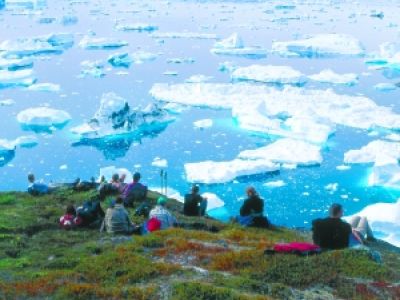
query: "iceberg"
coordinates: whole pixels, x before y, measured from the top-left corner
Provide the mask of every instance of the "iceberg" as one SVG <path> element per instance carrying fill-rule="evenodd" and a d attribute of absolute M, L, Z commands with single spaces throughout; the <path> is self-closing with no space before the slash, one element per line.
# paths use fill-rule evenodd
<path fill-rule="evenodd" d="M 29 58 L 20 58 L 22 59 L 16 58 L 12 58 L 4 59 L 0 57 L 0 70 L 16 71 L 17 70 L 31 68 L 33 67 L 33 60 Z"/>
<path fill-rule="evenodd" d="M 400 166 L 397 160 L 395 161 L 379 161 L 375 163 L 370 174 L 368 178 L 368 186 L 380 186 L 388 188 L 396 189 L 400 189 Z"/>
<path fill-rule="evenodd" d="M 282 180 L 278 180 L 276 181 L 269 181 L 263 184 L 263 186 L 270 188 L 276 188 L 286 186 L 286 183 Z"/>
<path fill-rule="evenodd" d="M 225 204 L 223 200 L 219 198 L 216 194 L 208 192 L 201 194 L 202 197 L 207 199 L 207 212 L 208 212 L 214 209 L 223 207 Z"/>
<path fill-rule="evenodd" d="M 132 57 L 127 53 L 117 53 L 112 55 L 106 60 L 114 67 L 120 67 L 129 68 L 133 61 Z"/>
<path fill-rule="evenodd" d="M 154 53 L 143 51 L 139 51 L 132 53 L 132 58 L 135 64 L 141 64 L 145 62 L 148 62 L 153 61 L 158 58 L 159 55 Z"/>
<path fill-rule="evenodd" d="M 365 64 L 367 64 L 370 68 L 375 69 L 382 69 L 388 71 L 383 74 L 387 77 L 392 78 L 390 70 L 392 70 L 395 76 L 400 69 L 400 43 L 387 42 L 380 45 L 380 49 L 379 53 L 373 53 L 365 60 Z"/>
<path fill-rule="evenodd" d="M 344 162 L 349 164 L 372 163 L 380 162 L 388 160 L 392 162 L 400 159 L 400 143 L 396 142 L 387 141 L 381 140 L 375 140 L 360 149 L 347 151 L 344 155 Z"/>
<path fill-rule="evenodd" d="M 120 48 L 128 45 L 128 42 L 121 40 L 109 38 L 95 38 L 87 36 L 86 36 L 80 41 L 79 45 L 81 48 L 89 50 L 110 50 Z"/>
<path fill-rule="evenodd" d="M 162 159 L 159 157 L 155 157 L 152 163 L 150 164 L 153 166 L 161 168 L 167 168 L 168 166 L 168 161 L 166 159 Z"/>
<path fill-rule="evenodd" d="M 197 128 L 201 129 L 208 128 L 209 128 L 213 126 L 213 120 L 211 119 L 201 119 L 203 120 L 198 120 L 194 122 L 193 123 L 194 127 Z"/>
<path fill-rule="evenodd" d="M 241 38 L 240 38 L 236 32 L 227 38 L 222 40 L 215 43 L 213 48 L 210 50 L 212 54 L 223 55 L 240 56 L 250 58 L 265 58 L 267 55 L 267 50 L 263 48 L 259 47 L 245 47 L 243 42 Z"/>
<path fill-rule="evenodd" d="M 363 45 L 358 40 L 351 36 L 346 34 L 317 34 L 304 39 L 282 42 L 273 42 L 272 47 L 272 52 L 284 56 L 314 57 L 327 57 L 348 56 L 352 57 L 359 56 L 363 56 L 365 52 Z"/>
<path fill-rule="evenodd" d="M 379 83 L 375 85 L 374 84 L 374 89 L 379 91 L 386 92 L 391 91 L 397 89 L 397 86 L 395 84 L 389 83 Z"/>
<path fill-rule="evenodd" d="M 357 84 L 358 82 L 358 75 L 353 73 L 339 74 L 338 74 L 334 72 L 330 69 L 325 69 L 320 72 L 320 73 L 308 76 L 311 80 L 317 81 L 317 82 L 334 84 L 352 86 Z"/>
<path fill-rule="evenodd" d="M 189 77 L 189 78 L 184 81 L 187 83 L 194 83 L 207 82 L 211 81 L 214 77 L 213 76 L 209 76 L 198 74 L 197 75 L 193 75 Z"/>
<path fill-rule="evenodd" d="M 34 136 L 21 136 L 14 140 L 0 139 L 0 167 L 2 167 L 8 164 L 15 156 L 16 147 L 31 148 L 38 144 L 37 138 Z"/>
<path fill-rule="evenodd" d="M 17 114 L 17 121 L 22 125 L 23 129 L 27 130 L 40 131 L 51 131 L 55 128 L 60 129 L 66 125 L 71 119 L 71 116 L 66 112 L 62 110 L 59 110 L 46 107 L 37 107 L 35 108 L 30 108 L 22 111 Z"/>
<path fill-rule="evenodd" d="M 12 99 L 6 99 L 4 100 L 0 100 L 0 106 L 11 106 L 15 104 L 15 101 Z"/>
<path fill-rule="evenodd" d="M 376 233 L 380 233 L 385 235 L 380 238 L 400 248 L 400 198 L 394 203 L 376 203 L 368 206 L 364 208 L 359 212 L 355 213 L 354 215 L 365 217 L 367 218 L 372 229 Z M 347 218 L 351 220 L 351 216 Z"/>
<path fill-rule="evenodd" d="M 59 92 L 61 89 L 59 84 L 47 83 L 35 83 L 27 88 L 28 90 L 33 91 L 52 92 Z"/>
<path fill-rule="evenodd" d="M 98 60 L 96 61 L 85 61 L 81 62 L 82 69 L 80 74 L 79 77 L 85 77 L 90 76 L 96 78 L 101 78 L 105 76 L 104 69 L 104 64 L 102 61 Z"/>
<path fill-rule="evenodd" d="M 187 64 L 191 64 L 195 62 L 195 59 L 193 58 L 188 57 L 186 58 L 173 58 L 167 59 L 167 63 L 181 64 L 185 63 Z"/>
<path fill-rule="evenodd" d="M 141 23 L 129 23 L 131 24 L 125 23 L 118 23 L 115 25 L 115 29 L 119 31 L 134 31 L 143 32 L 141 31 L 151 32 L 157 30 L 158 30 L 158 26 L 149 24 Z"/>
<path fill-rule="evenodd" d="M 102 97 L 99 108 L 91 120 L 79 126 L 72 128 L 70 131 L 85 139 L 100 139 L 109 136 L 114 138 L 119 135 L 124 135 L 130 133 L 137 133 L 138 135 L 149 134 L 153 131 L 157 131 L 160 127 L 164 128 L 166 124 L 171 123 L 174 119 L 167 111 L 155 104 L 150 104 L 144 108 L 131 108 L 125 99 L 111 92 L 103 94 Z"/>
<path fill-rule="evenodd" d="M 33 72 L 31 69 L 26 69 L 22 70 L 12 71 L 4 70 L 0 70 L 0 89 L 4 88 L 15 87 L 27 87 L 35 83 L 36 82 L 36 78 L 34 77 Z"/>
<path fill-rule="evenodd" d="M 241 67 L 237 68 L 232 72 L 231 77 L 233 80 L 244 81 L 251 81 L 267 83 L 286 84 L 298 85 L 299 86 L 304 85 L 307 80 L 305 76 L 300 72 L 296 70 L 289 66 L 258 65 L 252 65 L 247 67 Z"/>

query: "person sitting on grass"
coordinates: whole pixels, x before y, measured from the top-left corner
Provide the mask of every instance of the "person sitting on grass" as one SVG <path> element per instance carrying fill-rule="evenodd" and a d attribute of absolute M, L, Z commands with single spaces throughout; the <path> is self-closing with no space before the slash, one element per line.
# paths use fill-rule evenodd
<path fill-rule="evenodd" d="M 183 211 L 184 215 L 189 216 L 204 216 L 206 211 L 207 205 L 207 198 L 203 198 L 199 193 L 199 186 L 197 185 L 193 185 L 191 189 L 191 193 L 185 195 L 184 200 L 184 206 Z"/>
<path fill-rule="evenodd" d="M 101 225 L 103 221 L 105 214 L 100 204 L 99 197 L 94 196 L 88 200 L 83 203 L 83 205 L 77 208 L 77 215 L 80 219 L 80 221 L 79 226 L 86 227 L 95 228 L 99 228 Z"/>
<path fill-rule="evenodd" d="M 66 214 L 59 218 L 59 223 L 62 229 L 71 229 L 75 227 L 76 226 L 80 225 L 81 221 L 79 217 L 76 216 L 76 211 L 73 205 L 71 204 L 69 204 L 66 209 Z"/>
<path fill-rule="evenodd" d="M 139 182 L 141 177 L 140 173 L 136 172 L 133 176 L 133 182 L 125 186 L 123 191 L 121 195 L 124 200 L 124 205 L 127 207 L 133 207 L 133 203 L 140 203 L 146 200 L 148 188 L 146 186 Z"/>
<path fill-rule="evenodd" d="M 248 226 L 266 228 L 270 226 L 268 219 L 263 215 L 264 209 L 264 201 L 258 194 L 254 187 L 249 186 L 246 190 L 247 200 L 246 198 L 244 202 L 240 209 L 240 215 L 236 217 L 236 221 L 240 224 L 244 226 Z"/>
<path fill-rule="evenodd" d="M 28 190 L 27 188 L 28 193 L 34 196 L 42 195 L 47 194 L 50 192 L 50 189 L 48 185 L 44 183 L 40 182 L 37 182 L 36 183 L 34 174 L 30 173 L 29 175 L 28 173 L 28 183 L 29 181 Z"/>
<path fill-rule="evenodd" d="M 131 234 L 135 232 L 136 228 L 131 220 L 127 211 L 124 207 L 123 202 L 123 198 L 119 196 L 116 198 L 114 206 L 107 209 L 106 214 L 101 231 L 105 229 L 107 233 L 127 234 Z"/>
<path fill-rule="evenodd" d="M 352 220 L 350 224 L 342 220 L 343 212 L 343 206 L 334 202 L 329 209 L 329 217 L 322 219 L 317 219 L 312 221 L 313 242 L 324 249 L 342 249 L 353 246 L 365 244 L 364 243 L 363 237 L 371 239 L 373 238 L 372 233 L 367 220 L 356 216 Z"/>
<path fill-rule="evenodd" d="M 166 197 L 160 196 L 157 201 L 157 205 L 150 211 L 149 215 L 149 219 L 155 218 L 159 220 L 161 223 L 160 230 L 166 229 L 175 226 L 177 223 L 177 219 L 165 208 L 167 201 Z"/>

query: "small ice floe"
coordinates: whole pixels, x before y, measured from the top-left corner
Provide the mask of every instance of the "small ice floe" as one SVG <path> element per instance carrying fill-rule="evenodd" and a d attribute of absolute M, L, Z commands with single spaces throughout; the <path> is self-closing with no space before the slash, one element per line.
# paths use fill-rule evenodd
<path fill-rule="evenodd" d="M 358 75 L 353 73 L 339 74 L 334 72 L 330 69 L 325 69 L 320 72 L 320 73 L 308 76 L 310 79 L 318 82 L 325 83 L 340 85 L 344 85 L 351 86 L 356 85 L 358 82 Z"/>
<path fill-rule="evenodd" d="M 369 55 L 365 62 L 370 68 L 374 69 L 393 70 L 395 71 L 399 69 L 400 59 L 400 43 L 385 42 L 379 46 L 380 50 L 379 53 L 373 53 Z M 384 73 L 385 77 L 391 78 L 390 73 Z"/>
<path fill-rule="evenodd" d="M 384 18 L 384 12 L 380 11 L 378 11 L 372 10 L 370 16 L 372 17 L 382 19 Z"/>
<path fill-rule="evenodd" d="M 162 73 L 162 74 L 166 76 L 178 76 L 179 73 L 176 71 L 169 70 Z"/>
<path fill-rule="evenodd" d="M 386 92 L 388 92 L 397 89 L 397 86 L 395 84 L 389 83 L 379 83 L 375 85 L 374 84 L 374 89 L 379 91 Z"/>
<path fill-rule="evenodd" d="M 74 25 L 78 23 L 78 17 L 73 15 L 64 15 L 61 19 L 60 23 L 64 26 L 69 26 Z"/>
<path fill-rule="evenodd" d="M 137 64 L 141 64 L 147 62 L 153 61 L 158 58 L 159 55 L 151 52 L 141 51 L 137 51 L 131 54 L 134 63 Z"/>
<path fill-rule="evenodd" d="M 232 73 L 233 71 L 237 69 L 237 67 L 238 67 L 236 63 L 230 61 L 226 61 L 221 63 L 220 62 L 218 70 L 222 72 Z"/>
<path fill-rule="evenodd" d="M 214 77 L 212 76 L 208 76 L 200 74 L 196 74 L 198 75 L 193 75 L 189 77 L 189 78 L 184 81 L 187 83 L 196 83 L 207 82 L 211 81 Z"/>
<path fill-rule="evenodd" d="M 33 91 L 52 92 L 56 92 L 54 93 L 60 92 L 61 89 L 59 84 L 49 83 L 35 83 L 27 88 L 28 90 Z"/>
<path fill-rule="evenodd" d="M 142 23 L 127 23 L 119 22 L 115 25 L 115 29 L 119 31 L 128 31 L 147 32 L 152 32 L 156 30 L 158 30 L 158 26 L 150 24 Z"/>
<path fill-rule="evenodd" d="M 198 120 L 193 122 L 194 127 L 200 129 L 209 128 L 213 126 L 213 120 L 211 119 L 201 119 L 203 120 Z"/>
<path fill-rule="evenodd" d="M 363 56 L 365 52 L 363 45 L 355 38 L 346 34 L 317 34 L 304 39 L 282 42 L 273 42 L 272 47 L 272 52 L 276 53 L 283 56 L 317 57 L 326 57 L 349 56 Z"/>
<path fill-rule="evenodd" d="M 275 181 L 270 181 L 263 184 L 263 186 L 270 188 L 277 188 L 281 187 L 286 186 L 286 183 L 282 180 L 279 180 Z"/>
<path fill-rule="evenodd" d="M 0 100 L 0 106 L 11 106 L 15 104 L 15 101 L 12 99 L 3 99 L 5 100 Z"/>
<path fill-rule="evenodd" d="M 325 188 L 325 190 L 332 192 L 332 193 L 337 191 L 339 184 L 337 183 L 331 183 L 327 184 L 324 188 Z"/>
<path fill-rule="evenodd" d="M 366 217 L 373 231 L 377 233 L 384 234 L 384 236 L 380 238 L 400 248 L 400 198 L 394 203 L 376 203 L 368 206 L 364 208 L 360 211 L 355 213 L 354 216 Z M 351 220 L 352 216 L 348 216 L 346 220 Z"/>
<path fill-rule="evenodd" d="M 0 139 L 0 151 L 4 151 L 15 150 L 16 147 L 28 148 L 32 148 L 38 144 L 38 139 L 34 136 L 20 136 L 14 140 Z"/>
<path fill-rule="evenodd" d="M 387 135 L 383 138 L 390 141 L 400 142 L 400 134 L 393 134 L 395 133 Z"/>
<path fill-rule="evenodd" d="M 171 58 L 167 59 L 167 63 L 174 64 L 192 64 L 196 61 L 194 60 L 196 59 L 189 57 L 185 58 Z"/>
<path fill-rule="evenodd" d="M 125 175 L 126 176 L 125 181 L 125 183 L 129 183 L 132 182 L 133 178 L 132 173 L 128 170 L 125 168 L 118 168 L 114 166 L 107 166 L 109 167 L 104 167 L 100 168 L 99 181 L 103 176 L 106 181 L 110 181 L 112 177 L 114 174 L 118 174 L 121 178 L 121 175 Z"/>
<path fill-rule="evenodd" d="M 167 168 L 168 166 L 168 161 L 166 159 L 162 159 L 159 157 L 155 157 L 152 162 L 151 165 L 156 167 L 163 168 Z"/>
<path fill-rule="evenodd" d="M 104 67 L 104 62 L 99 60 L 95 61 L 87 61 L 87 60 L 81 62 L 81 66 L 82 68 L 81 73 L 78 77 L 88 77 L 88 76 L 96 78 L 101 78 L 105 76 Z"/>
<path fill-rule="evenodd" d="M 181 38 L 186 39 L 218 39 L 218 36 L 215 34 L 204 33 L 188 32 L 182 31 L 184 32 L 160 32 L 152 33 L 151 36 L 152 38 L 161 39 L 166 39 L 168 38 L 177 39 Z"/>
<path fill-rule="evenodd" d="M 351 167 L 347 165 L 338 165 L 340 166 L 336 166 L 336 169 L 340 171 L 345 171 L 351 169 Z"/>
<path fill-rule="evenodd" d="M 0 70 L 0 89 L 4 88 L 17 87 L 27 87 L 35 83 L 36 79 L 32 70 L 30 69 L 25 69 L 21 70 L 14 71 L 4 70 Z"/>
<path fill-rule="evenodd" d="M 231 77 L 233 80 L 242 81 L 251 81 L 267 83 L 300 85 L 298 86 L 304 85 L 307 79 L 300 71 L 296 70 L 289 66 L 258 65 L 252 65 L 247 67 L 241 67 L 237 68 L 232 72 Z"/>
<path fill-rule="evenodd" d="M 16 71 L 17 70 L 31 68 L 33 67 L 33 60 L 30 58 L 11 58 L 5 59 L 0 56 L 0 70 Z"/>
<path fill-rule="evenodd" d="M 17 120 L 25 130 L 42 131 L 52 131 L 53 128 L 60 129 L 66 125 L 71 119 L 71 117 L 66 111 L 54 109 L 46 107 L 38 107 L 34 108 L 30 108 L 22 111 L 17 114 Z"/>
<path fill-rule="evenodd" d="M 133 63 L 133 58 L 129 55 L 130 54 L 126 52 L 124 53 L 118 53 L 110 55 L 107 60 L 113 67 L 120 67 L 129 68 L 132 63 Z"/>
<path fill-rule="evenodd" d="M 64 165 L 60 165 L 59 168 L 61 170 L 67 170 L 68 169 L 68 165 L 66 164 L 62 164 Z"/>
<path fill-rule="evenodd" d="M 120 48 L 128 45 L 128 42 L 123 40 L 116 39 L 110 38 L 101 38 L 85 36 L 79 43 L 79 46 L 84 49 L 91 50 L 110 50 Z"/>
<path fill-rule="evenodd" d="M 259 47 L 245 47 L 243 41 L 236 32 L 227 38 L 222 40 L 215 43 L 213 47 L 210 51 L 215 54 L 220 55 L 224 55 L 241 56 L 251 58 L 265 58 L 267 55 L 267 50 L 263 48 Z"/>

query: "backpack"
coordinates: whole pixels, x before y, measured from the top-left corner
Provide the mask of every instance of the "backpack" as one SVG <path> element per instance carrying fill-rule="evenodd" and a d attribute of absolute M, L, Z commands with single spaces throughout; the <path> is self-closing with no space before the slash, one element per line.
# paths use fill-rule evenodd
<path fill-rule="evenodd" d="M 147 230 L 150 232 L 156 231 L 161 229 L 161 221 L 154 217 L 150 219 L 149 219 L 146 224 Z"/>
<path fill-rule="evenodd" d="M 303 242 L 291 242 L 289 243 L 283 243 L 275 244 L 273 248 L 273 250 L 265 250 L 265 254 L 285 253 L 286 254 L 296 254 L 302 256 L 317 254 L 321 253 L 321 248 L 317 245 L 311 243 Z"/>
<path fill-rule="evenodd" d="M 84 227 L 84 225 L 88 225 L 96 220 L 98 216 L 98 210 L 97 208 L 98 204 L 97 202 L 89 201 L 85 201 L 83 205 L 82 206 L 77 208 L 76 213 L 77 211 L 77 216 L 81 219 L 81 223 Z"/>

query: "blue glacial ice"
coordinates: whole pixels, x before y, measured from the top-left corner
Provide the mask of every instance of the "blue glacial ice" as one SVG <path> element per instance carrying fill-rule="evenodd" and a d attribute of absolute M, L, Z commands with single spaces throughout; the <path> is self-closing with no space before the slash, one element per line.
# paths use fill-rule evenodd
<path fill-rule="evenodd" d="M 35 83 L 36 79 L 32 70 L 30 69 L 24 69 L 22 70 L 12 71 L 4 70 L 0 70 L 0 89 L 14 87 L 27 87 Z"/>
<path fill-rule="evenodd" d="M 315 57 L 327 57 L 348 56 L 352 57 L 361 56 L 365 54 L 364 48 L 360 41 L 348 34 L 317 34 L 304 39 L 281 42 L 273 42 L 272 47 L 272 52 L 284 56 Z"/>
<path fill-rule="evenodd" d="M 305 84 L 307 80 L 306 76 L 299 71 L 294 69 L 289 66 L 260 65 L 251 65 L 246 67 L 239 67 L 234 70 L 231 75 L 232 80 L 237 81 L 250 81 L 267 83 L 280 84 L 287 84 L 296 85 L 300 86 Z"/>
<path fill-rule="evenodd" d="M 386 92 L 392 91 L 398 88 L 397 87 L 395 84 L 391 83 L 379 83 L 374 85 L 374 89 L 379 91 Z"/>
<path fill-rule="evenodd" d="M 70 114 L 65 111 L 46 107 L 37 107 L 33 108 L 29 108 L 18 113 L 17 116 L 17 120 L 20 124 L 24 130 L 29 130 L 37 132 L 49 132 L 54 130 L 63 128 L 71 119 Z"/>
<path fill-rule="evenodd" d="M 61 88 L 59 84 L 49 83 L 35 83 L 27 88 L 27 90 L 32 91 L 50 92 L 54 92 L 55 93 L 60 92 Z"/>
<path fill-rule="evenodd" d="M 103 61 L 99 60 L 95 60 L 97 61 L 82 61 L 81 64 L 82 69 L 80 74 L 79 77 L 88 77 L 101 78 L 105 76 L 106 75 L 104 71 L 104 65 Z"/>
<path fill-rule="evenodd" d="M 111 50 L 123 47 L 128 45 L 128 42 L 126 41 L 113 38 L 97 37 L 92 37 L 86 36 L 79 41 L 79 46 L 84 49 L 91 50 Z"/>
<path fill-rule="evenodd" d="M 140 23 L 129 23 L 119 22 L 115 25 L 115 29 L 119 31 L 125 31 L 152 32 L 156 30 L 158 30 L 158 26 L 152 24 Z"/>
<path fill-rule="evenodd" d="M 219 55 L 243 56 L 244 57 L 257 59 L 261 58 L 265 58 L 267 55 L 267 50 L 263 48 L 255 46 L 249 47 L 245 46 L 240 36 L 236 32 L 227 38 L 216 42 L 210 52 Z"/>
<path fill-rule="evenodd" d="M 358 84 L 358 82 L 359 78 L 357 74 L 353 73 L 340 74 L 336 73 L 330 69 L 325 69 L 320 72 L 320 73 L 308 76 L 308 78 L 314 81 L 338 85 L 343 85 L 352 86 Z"/>
<path fill-rule="evenodd" d="M 37 138 L 34 136 L 21 136 L 14 140 L 0 139 L 0 167 L 2 167 L 8 164 L 15 156 L 16 148 L 18 147 L 27 148 L 31 148 L 37 145 L 38 143 Z"/>
<path fill-rule="evenodd" d="M 11 58 L 5 59 L 0 56 L 0 70 L 16 71 L 22 69 L 32 68 L 33 66 L 33 60 L 30 58 L 20 58 L 22 59 L 15 58 Z"/>
<path fill-rule="evenodd" d="M 132 63 L 133 63 L 133 58 L 129 55 L 130 54 L 126 52 L 124 53 L 116 53 L 109 56 L 107 60 L 113 67 L 120 67 L 129 68 Z"/>

